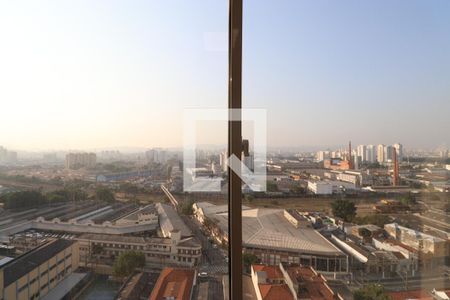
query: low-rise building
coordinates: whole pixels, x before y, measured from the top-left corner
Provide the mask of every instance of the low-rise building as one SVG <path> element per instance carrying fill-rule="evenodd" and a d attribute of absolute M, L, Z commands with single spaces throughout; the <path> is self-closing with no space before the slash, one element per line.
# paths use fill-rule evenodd
<path fill-rule="evenodd" d="M 317 195 L 331 195 L 333 192 L 333 186 L 330 182 L 326 181 L 308 181 L 308 185 L 307 187 L 309 191 Z"/>
<path fill-rule="evenodd" d="M 293 295 L 295 300 L 308 299 L 333 300 L 343 300 L 343 298 L 328 285 L 326 278 L 311 267 L 303 266 L 286 266 L 280 265 L 280 268 L 285 278 L 285 280 Z"/>
<path fill-rule="evenodd" d="M 188 237 L 193 235 L 192 232 L 186 225 L 179 215 L 171 205 L 161 203 L 157 203 L 156 208 L 158 212 L 159 219 L 159 223 L 162 234 L 165 237 L 170 237 L 172 230 L 180 230 L 182 237 Z"/>
<path fill-rule="evenodd" d="M 285 281 L 284 275 L 278 266 L 252 265 L 251 268 L 251 274 L 253 285 L 255 289 L 256 295 L 258 300 L 277 300 L 281 299 L 286 300 L 293 300 L 295 299 L 290 289 Z"/>
<path fill-rule="evenodd" d="M 420 268 L 426 270 L 431 270 L 436 267 L 444 265 L 448 252 L 448 244 L 446 240 L 405 227 L 401 226 L 396 223 L 391 223 L 384 226 L 385 231 L 394 239 L 418 251 Z"/>
<path fill-rule="evenodd" d="M 328 284 L 326 278 L 317 272 L 311 267 L 296 265 L 285 265 L 281 264 L 278 266 L 256 265 L 252 265 L 251 270 L 252 279 L 258 300 L 300 300 L 304 299 L 331 300 L 344 300 L 340 295 L 332 290 Z"/>
<path fill-rule="evenodd" d="M 332 234 L 332 240 L 343 250 L 350 256 L 350 263 L 353 272 L 364 274 L 380 276 L 384 278 L 387 277 L 395 277 L 399 272 L 412 271 L 408 268 L 409 264 L 409 259 L 400 252 L 394 251 L 379 250 L 370 245 L 361 244 L 349 239 L 340 239 Z"/>
<path fill-rule="evenodd" d="M 193 237 L 181 238 L 181 232 L 178 230 L 173 230 L 169 238 L 149 237 L 123 236 L 100 234 L 85 234 L 76 238 L 80 244 L 80 264 L 86 267 L 93 258 L 100 259 L 100 263 L 111 265 L 114 261 L 121 253 L 132 250 L 144 253 L 147 264 L 170 265 L 193 267 L 199 263 L 201 259 L 201 246 Z M 100 253 L 95 253 L 94 248 L 101 249 Z"/>
<path fill-rule="evenodd" d="M 40 299 L 46 295 L 60 283 L 68 277 L 78 268 L 79 262 L 79 249 L 77 241 L 61 239 L 46 243 L 0 266 L 0 293 L 1 299 L 15 300 L 28 299 Z"/>
<path fill-rule="evenodd" d="M 347 272 L 347 256 L 317 231 L 307 219 L 298 214 L 281 209 L 267 209 L 259 208 L 257 209 L 247 209 L 242 211 L 242 227 L 243 247 L 245 252 L 256 255 L 262 263 L 270 265 L 277 265 L 280 263 L 295 263 L 313 267 L 322 272 Z M 212 236 L 222 243 L 227 243 L 228 239 L 228 211 L 216 210 L 209 204 L 209 212 L 200 219 L 204 220 L 203 224 L 210 230 Z M 201 207 L 202 203 L 197 203 L 196 207 Z"/>

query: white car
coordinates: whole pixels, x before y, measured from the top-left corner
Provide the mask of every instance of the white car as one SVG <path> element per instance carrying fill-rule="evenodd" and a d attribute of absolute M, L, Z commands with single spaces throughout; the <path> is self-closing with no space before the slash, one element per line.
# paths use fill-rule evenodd
<path fill-rule="evenodd" d="M 204 272 L 200 272 L 199 274 L 198 272 L 198 277 L 207 277 L 208 275 L 208 273 Z"/>

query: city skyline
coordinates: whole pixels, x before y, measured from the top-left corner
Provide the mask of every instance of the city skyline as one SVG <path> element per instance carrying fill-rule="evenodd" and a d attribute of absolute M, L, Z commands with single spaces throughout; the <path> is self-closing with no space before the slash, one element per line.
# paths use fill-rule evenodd
<path fill-rule="evenodd" d="M 182 147 L 182 120 L 184 108 L 224 108 L 227 103 L 227 63 L 226 40 L 228 7 L 226 1 L 187 3 L 181 2 L 136 2 L 132 5 L 117 0 L 93 3 L 88 1 L 36 3 L 31 1 L 26 4 L 4 2 L 0 4 L 0 35 L 3 39 L 0 55 L 1 105 L 0 144 L 17 150 L 84 149 L 125 147 Z M 448 2 L 437 2 L 431 6 L 419 1 L 380 1 L 375 3 L 344 2 L 294 2 L 276 6 L 271 1 L 245 2 L 243 72 L 243 107 L 267 109 L 269 147 L 311 147 L 315 145 L 341 145 L 351 138 L 361 144 L 394 143 L 400 140 L 409 148 L 435 148 L 450 145 L 448 113 L 450 109 L 448 78 L 450 74 L 450 22 L 446 15 L 450 8 Z M 205 139 L 211 143 L 223 143 L 225 128 L 215 130 L 204 131 Z"/>

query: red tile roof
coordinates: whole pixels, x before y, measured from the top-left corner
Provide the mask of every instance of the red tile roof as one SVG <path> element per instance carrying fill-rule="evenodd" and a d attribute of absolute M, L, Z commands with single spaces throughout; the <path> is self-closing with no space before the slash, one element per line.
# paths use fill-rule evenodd
<path fill-rule="evenodd" d="M 326 279 L 322 276 L 316 272 L 315 272 L 313 268 L 304 266 L 298 266 L 294 267 L 288 267 L 287 272 L 295 286 L 297 284 L 303 288 L 299 288 L 298 295 L 300 299 L 305 298 L 313 300 L 332 300 L 337 299 L 337 294 L 334 293 L 328 285 Z"/>
<path fill-rule="evenodd" d="M 195 271 L 188 269 L 165 268 L 161 273 L 150 296 L 149 300 L 163 300 L 169 297 L 173 297 L 177 300 L 188 300 L 190 299 L 192 287 L 195 279 Z"/>
<path fill-rule="evenodd" d="M 292 294 L 290 290 L 286 284 L 259 284 L 259 287 L 261 295 L 263 300 L 292 300 L 294 299 Z"/>
<path fill-rule="evenodd" d="M 256 274 L 256 272 L 264 272 L 266 275 L 267 283 L 259 283 L 258 286 L 261 296 L 263 300 L 293 300 L 294 298 L 289 287 L 285 283 L 283 274 L 279 267 L 275 266 L 257 265 L 252 265 L 253 270 Z"/>
<path fill-rule="evenodd" d="M 408 291 L 392 292 L 387 293 L 391 298 L 393 300 L 433 300 L 433 298 L 430 294 L 423 290 L 416 290 L 412 291 Z"/>
<path fill-rule="evenodd" d="M 267 279 L 283 279 L 283 275 L 279 267 L 274 266 L 258 265 L 252 265 L 252 269 L 253 268 L 255 272 L 266 272 L 267 276 Z"/>

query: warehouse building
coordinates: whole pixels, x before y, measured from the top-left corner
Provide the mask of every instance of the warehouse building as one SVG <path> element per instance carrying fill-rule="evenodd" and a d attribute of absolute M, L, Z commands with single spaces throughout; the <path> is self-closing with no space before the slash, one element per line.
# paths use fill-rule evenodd
<path fill-rule="evenodd" d="M 32 299 L 42 299 L 52 290 L 56 290 L 56 286 L 72 276 L 73 271 L 77 269 L 79 264 L 79 250 L 77 241 L 61 239 L 46 243 L 37 248 L 18 257 L 0 266 L 0 294 L 3 299 L 13 300 Z"/>

